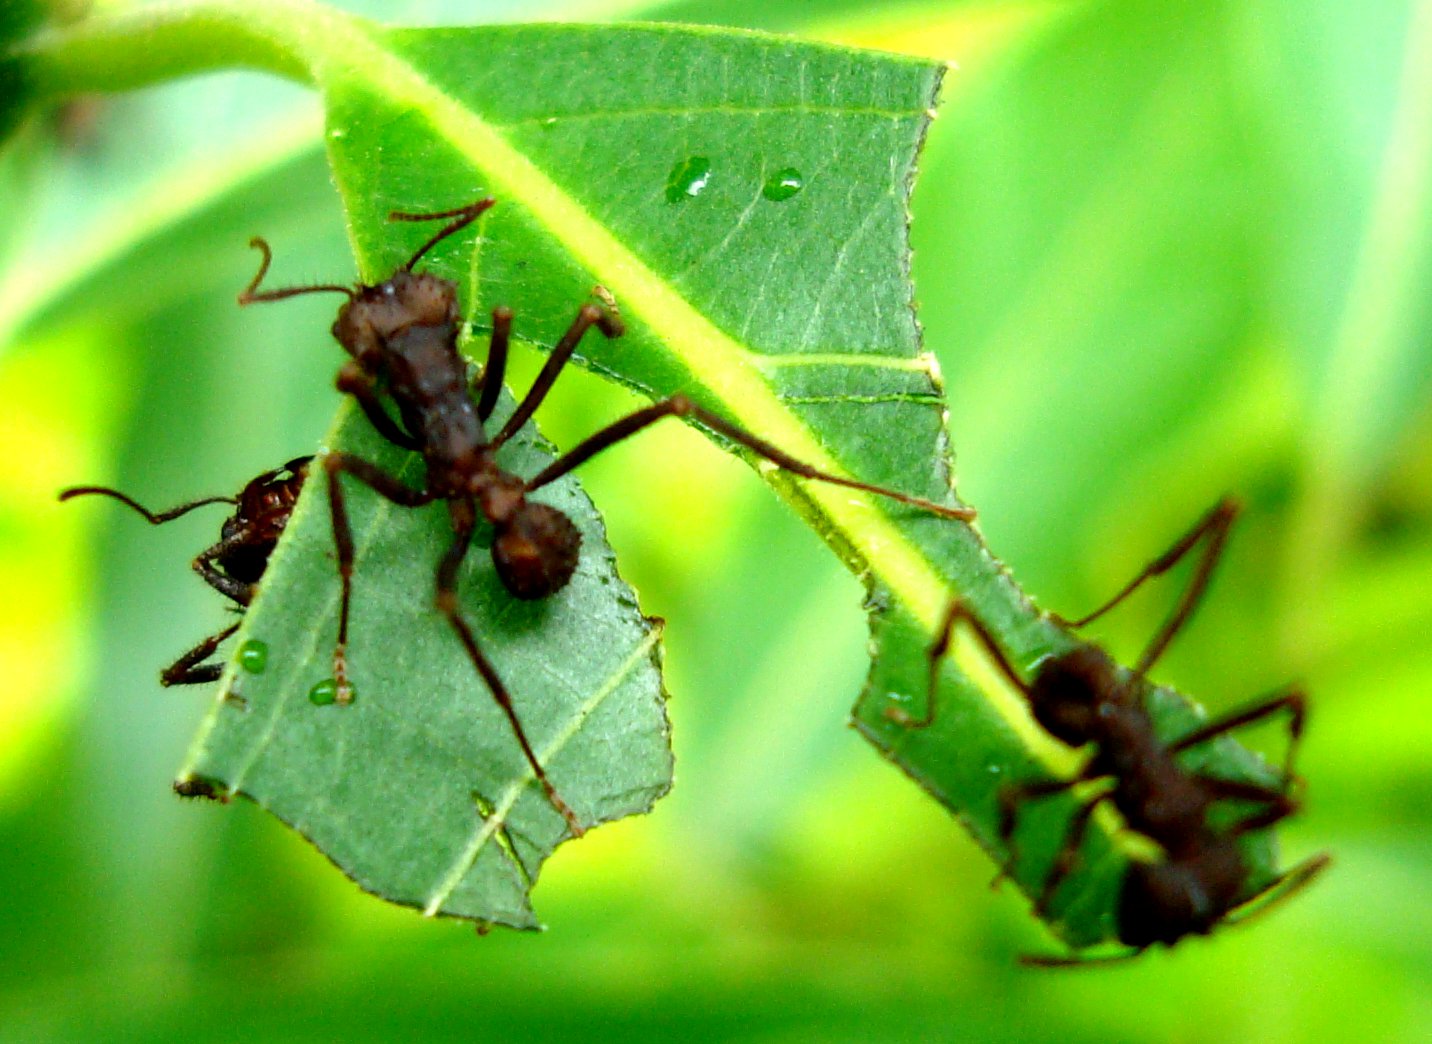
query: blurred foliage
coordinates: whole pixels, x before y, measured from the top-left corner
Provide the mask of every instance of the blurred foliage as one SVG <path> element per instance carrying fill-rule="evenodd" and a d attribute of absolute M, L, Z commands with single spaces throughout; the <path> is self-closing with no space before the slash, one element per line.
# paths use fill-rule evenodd
<path fill-rule="evenodd" d="M 233 332 L 232 292 L 251 275 L 243 241 L 257 229 L 301 246 L 290 270 L 320 276 L 352 267 L 318 152 L 274 144 L 313 113 L 302 91 L 253 76 L 219 77 L 103 100 L 77 139 L 37 119 L 0 161 L 0 203 L 9 226 L 0 325 L 44 297 L 0 360 L 0 409 L 9 453 L 0 473 L 0 672 L 0 786 L 0 1040 L 470 1039 L 476 1035 L 785 1040 L 1217 1040 L 1425 1039 L 1432 1031 L 1428 756 L 1432 540 L 1432 352 L 1428 286 L 1432 5 L 1428 0 L 889 4 L 878 21 L 846 4 L 688 2 L 659 12 L 894 46 L 956 60 L 913 204 L 920 319 L 944 369 L 962 486 L 993 548 L 1046 606 L 1073 614 L 1096 603 L 1225 490 L 1249 503 L 1205 608 L 1160 673 L 1219 708 L 1298 675 L 1314 695 L 1304 759 L 1309 805 L 1284 836 L 1292 857 L 1328 847 L 1338 862 L 1317 886 L 1253 924 L 1093 974 L 1018 970 L 1013 954 L 1047 946 L 1020 900 L 986 891 L 991 866 L 949 819 L 840 726 L 865 660 L 859 586 L 744 469 L 692 432 L 673 428 L 593 462 L 584 479 L 646 611 L 665 616 L 679 786 L 653 816 L 610 827 L 556 857 L 537 896 L 553 928 L 544 938 L 471 934 L 365 901 L 314 853 L 252 808 L 181 805 L 166 789 L 203 699 L 158 689 L 154 676 L 220 608 L 183 565 L 209 534 L 203 521 L 154 531 L 108 513 L 65 514 L 49 498 L 67 482 L 112 481 L 156 502 L 227 489 L 316 441 L 334 407 L 331 355 L 293 351 L 287 331 L 327 325 L 327 302 L 299 302 Z M 630 397 L 588 374 L 569 374 L 538 420 L 560 446 L 632 406 Z M 1123 655 L 1137 648 L 1169 597 L 1162 584 L 1108 623 L 1107 641 Z M 87 267 L 59 291 L 24 281 L 65 256 Z"/>

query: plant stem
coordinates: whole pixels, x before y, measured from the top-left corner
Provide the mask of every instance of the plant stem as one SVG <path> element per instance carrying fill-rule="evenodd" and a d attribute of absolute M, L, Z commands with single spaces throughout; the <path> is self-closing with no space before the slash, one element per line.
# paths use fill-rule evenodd
<path fill-rule="evenodd" d="M 64 28 L 42 32 L 19 46 L 14 55 L 26 62 L 33 86 L 42 96 L 59 97 L 82 92 L 127 90 L 198 73 L 235 68 L 257 69 L 306 83 L 317 82 L 319 66 L 334 56 L 322 41 L 363 29 L 363 21 L 309 0 L 204 0 L 200 2 L 160 4 L 92 18 Z"/>

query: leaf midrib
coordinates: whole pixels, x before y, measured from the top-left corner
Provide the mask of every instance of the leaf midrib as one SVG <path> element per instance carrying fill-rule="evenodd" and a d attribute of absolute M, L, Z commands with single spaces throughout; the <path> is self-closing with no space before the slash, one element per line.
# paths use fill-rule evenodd
<path fill-rule="evenodd" d="M 440 138 L 494 181 L 487 189 L 500 199 L 519 200 L 536 220 L 619 299 L 627 316 L 642 318 L 660 345 L 721 402 L 734 420 L 787 452 L 824 471 L 842 471 L 812 432 L 787 409 L 772 386 L 761 376 L 758 358 L 711 322 L 500 133 L 359 29 L 356 20 L 323 12 L 332 25 L 321 34 L 322 46 L 343 56 L 341 68 L 321 60 L 312 63 L 320 85 L 330 89 L 347 79 L 386 96 L 424 118 Z M 800 494 L 817 505 L 828 524 L 929 631 L 936 629 L 949 596 L 949 586 L 923 552 L 913 545 L 874 502 L 874 496 L 821 483 L 803 483 Z M 999 679 L 997 670 L 976 642 L 957 641 L 953 659 L 966 675 L 976 680 L 991 705 L 1036 757 L 1047 752 L 1051 769 L 1064 766 L 1067 759 L 1032 722 L 1020 697 Z"/>
<path fill-rule="evenodd" d="M 501 198 L 518 201 L 622 302 L 626 315 L 643 319 L 661 350 L 668 351 L 743 426 L 821 470 L 840 471 L 813 432 L 789 411 L 761 372 L 764 361 L 718 328 L 503 136 L 381 45 L 371 24 L 308 0 L 270 0 L 240 4 L 225 0 L 161 6 L 83 23 L 73 36 L 75 54 L 59 56 L 60 64 L 92 52 L 106 29 L 118 38 L 172 45 L 202 39 L 215 53 L 195 57 L 190 49 L 166 59 L 185 71 L 236 61 L 288 75 L 303 66 L 321 91 L 351 84 L 422 115 L 440 138 L 493 180 L 487 188 Z M 853 551 L 924 628 L 934 631 L 949 596 L 949 582 L 867 494 L 819 483 L 792 483 L 759 469 L 784 498 L 803 501 L 820 511 L 827 538 Z M 952 656 L 959 668 L 979 686 L 988 705 L 1030 754 L 1054 770 L 1068 759 L 1030 719 L 1019 694 L 1001 681 L 983 649 L 962 635 Z M 226 34 L 237 38 L 232 58 L 224 50 Z M 86 75 L 66 66 L 63 72 L 73 80 Z"/>

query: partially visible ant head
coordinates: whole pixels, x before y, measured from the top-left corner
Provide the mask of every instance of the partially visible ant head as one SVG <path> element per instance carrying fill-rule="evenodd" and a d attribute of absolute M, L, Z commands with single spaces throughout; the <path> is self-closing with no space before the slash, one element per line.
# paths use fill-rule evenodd
<path fill-rule="evenodd" d="M 1099 704 L 1106 702 L 1119 692 L 1121 684 L 1113 660 L 1097 646 L 1082 644 L 1067 652 L 1047 660 L 1040 666 L 1029 687 L 1028 696 L 1033 715 L 1042 727 L 1062 743 L 1077 747 L 1091 741 L 1099 733 L 1096 719 Z"/>
<path fill-rule="evenodd" d="M 491 553 L 499 577 L 509 592 L 519 599 L 532 600 L 548 597 L 566 585 L 574 573 L 579 557 L 581 533 L 570 519 L 560 511 L 546 504 L 525 501 L 512 514 L 496 525 Z"/>
<path fill-rule="evenodd" d="M 389 279 L 374 285 L 360 284 L 355 288 L 329 283 L 262 291 L 258 289 L 271 264 L 272 254 L 268 243 L 260 237 L 251 238 L 250 245 L 262 252 L 261 266 L 255 276 L 237 299 L 240 305 L 274 301 L 309 293 L 340 293 L 348 297 L 331 329 L 336 340 L 365 367 L 370 369 L 382 344 L 408 327 L 450 324 L 458 320 L 457 285 L 434 274 L 412 272 L 418 261 L 441 241 L 458 232 L 496 203 L 490 196 L 463 207 L 443 212 L 415 214 L 397 211 L 389 214 L 389 221 L 418 221 L 453 219 L 426 241 Z"/>
<path fill-rule="evenodd" d="M 222 524 L 221 537 L 223 543 L 232 545 L 222 555 L 220 560 L 226 572 L 235 579 L 247 583 L 257 583 L 265 572 L 268 560 L 288 522 L 306 476 L 312 457 L 302 457 L 290 461 L 281 468 L 265 472 L 248 483 L 239 494 L 237 511 Z"/>
<path fill-rule="evenodd" d="M 340 310 L 332 329 L 333 336 L 360 363 L 375 359 L 383 345 L 410 327 L 453 325 L 459 320 L 456 284 L 431 273 L 412 273 L 405 268 L 397 271 L 390 279 L 373 286 L 362 286 Z"/>

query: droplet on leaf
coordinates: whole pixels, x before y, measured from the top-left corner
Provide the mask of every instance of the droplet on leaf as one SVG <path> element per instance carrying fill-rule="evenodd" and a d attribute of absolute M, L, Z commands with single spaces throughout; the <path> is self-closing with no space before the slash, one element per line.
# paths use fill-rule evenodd
<path fill-rule="evenodd" d="M 804 187 L 804 178 L 800 171 L 794 168 L 785 168 L 770 176 L 766 181 L 763 187 L 762 192 L 766 199 L 776 202 L 783 202 L 797 195 Z"/>
<path fill-rule="evenodd" d="M 237 653 L 237 660 L 241 668 L 245 671 L 252 674 L 260 674 L 266 669 L 268 650 L 267 644 L 256 639 L 249 639 L 242 644 Z"/>
<path fill-rule="evenodd" d="M 711 161 L 705 156 L 694 156 L 679 162 L 672 168 L 666 187 L 666 197 L 669 203 L 678 203 L 697 196 L 707 187 L 712 173 Z"/>

